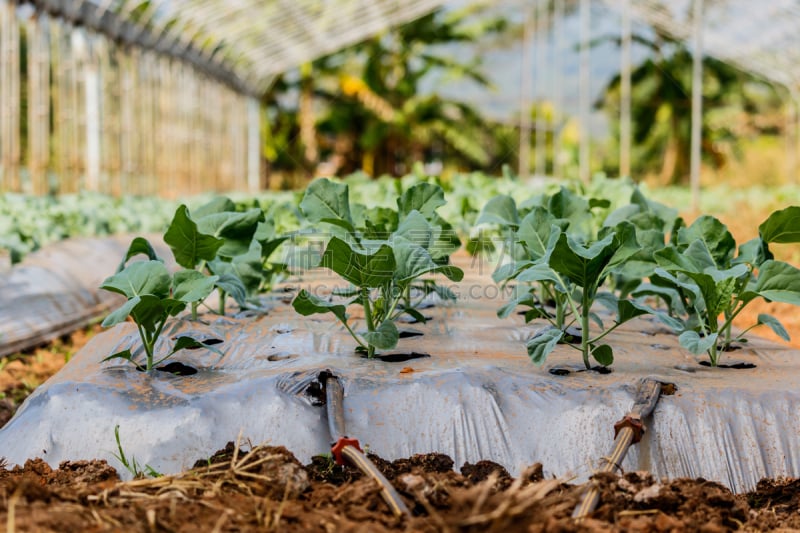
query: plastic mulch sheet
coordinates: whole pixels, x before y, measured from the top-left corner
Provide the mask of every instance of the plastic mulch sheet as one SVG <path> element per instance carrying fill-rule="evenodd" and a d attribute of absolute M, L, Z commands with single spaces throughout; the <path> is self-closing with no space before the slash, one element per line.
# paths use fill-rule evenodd
<path fill-rule="evenodd" d="M 487 458 L 502 464 L 514 473 L 535 462 L 542 462 L 547 474 L 585 479 L 613 443 L 613 424 L 630 409 L 638 381 L 647 375 L 677 387 L 675 394 L 662 397 L 640 445 L 634 446 L 621 466 L 625 470 L 649 470 L 661 477 L 699 476 L 722 482 L 738 492 L 753 488 L 760 477 L 800 476 L 800 352 L 758 340 L 722 358 L 757 365 L 746 369 L 710 369 L 677 345 L 677 338 L 653 320 L 634 320 L 606 337 L 616 350 L 612 374 L 580 371 L 580 352 L 560 345 L 541 368 L 530 363 L 524 342 L 544 326 L 540 323 L 525 324 L 521 315 L 499 321 L 494 312 L 504 301 L 488 275 L 464 264 L 468 277 L 453 288 L 460 295 L 457 303 L 423 310 L 433 319 L 426 324 L 405 325 L 400 329 L 423 334 L 402 339 L 394 354 L 415 352 L 431 354 L 421 358 L 366 359 L 354 354 L 354 340 L 328 316 L 297 316 L 284 292 L 273 296 L 269 314 L 233 317 L 203 315 L 204 322 L 174 321 L 158 349 L 165 352 L 178 333 L 190 333 L 200 340 L 218 339 L 223 358 L 205 349 L 179 352 L 174 359 L 199 370 L 195 375 L 177 376 L 161 370 L 146 374 L 123 362 L 99 363 L 105 356 L 127 347 L 141 350 L 133 324 L 122 324 L 94 338 L 64 369 L 36 391 L 0 433 L 0 454 L 13 464 L 38 455 L 52 464 L 69 459 L 105 458 L 118 467 L 114 429 L 117 424 L 125 455 L 164 473 L 180 471 L 240 436 L 243 442 L 286 445 L 302 461 L 329 450 L 331 439 L 315 381 L 320 371 L 328 369 L 342 378 L 347 432 L 387 460 L 432 451 L 449 454 L 458 465 Z M 296 282 L 299 286 L 328 291 L 335 280 L 322 274 Z M 574 370 L 564 376 L 549 372 L 555 368 Z"/>
<path fill-rule="evenodd" d="M 100 239 L 78 238 L 65 240 L 28 255 L 20 264 L 0 273 L 0 291 L 3 296 L 0 302 L 0 357 L 39 345 L 80 328 L 108 311 L 122 301 L 120 296 L 106 291 L 101 291 L 99 287 L 103 280 L 114 272 L 130 243 L 130 235 Z M 168 256 L 166 247 L 162 243 L 157 250 L 162 256 Z"/>

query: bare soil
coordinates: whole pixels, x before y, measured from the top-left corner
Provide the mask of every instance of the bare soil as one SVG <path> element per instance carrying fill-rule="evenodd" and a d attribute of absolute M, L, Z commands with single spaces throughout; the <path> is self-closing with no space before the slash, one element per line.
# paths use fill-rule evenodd
<path fill-rule="evenodd" d="M 735 495 L 719 484 L 701 479 L 659 482 L 646 473 L 598 476 L 593 482 L 601 491 L 600 505 L 590 517 L 578 522 L 570 517 L 588 485 L 577 486 L 542 477 L 541 464 L 532 465 L 519 479 L 512 479 L 502 467 L 488 462 L 462 466 L 460 474 L 452 469 L 452 460 L 440 454 L 422 455 L 391 462 L 372 457 L 399 492 L 412 513 L 410 517 L 394 517 L 380 496 L 378 484 L 355 469 L 333 465 L 323 456 L 304 467 L 283 447 L 258 447 L 246 453 L 230 445 L 184 474 L 120 482 L 115 471 L 103 461 L 64 462 L 55 471 L 40 460 L 30 460 L 22 467 L 0 469 L 0 524 L 6 524 L 7 531 L 142 531 L 323 531 L 327 532 L 438 531 L 488 532 L 527 531 L 758 531 L 800 528 L 800 480 L 764 480 L 752 494 Z"/>

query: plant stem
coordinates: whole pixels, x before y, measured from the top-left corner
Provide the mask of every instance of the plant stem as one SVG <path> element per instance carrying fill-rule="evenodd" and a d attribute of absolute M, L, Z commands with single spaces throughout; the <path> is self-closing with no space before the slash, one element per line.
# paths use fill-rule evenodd
<path fill-rule="evenodd" d="M 226 291 L 221 288 L 218 288 L 219 298 L 218 311 L 221 316 L 225 316 L 225 303 L 227 295 Z"/>
<path fill-rule="evenodd" d="M 146 353 L 146 370 L 150 371 L 152 367 L 153 357 L 153 348 L 150 342 L 149 336 L 143 327 L 137 322 L 136 324 L 138 329 L 141 340 Z"/>
<path fill-rule="evenodd" d="M 583 288 L 582 294 L 581 313 L 581 351 L 586 369 L 590 369 L 591 367 L 589 359 L 589 336 L 590 318 L 589 320 L 590 304 L 589 291 L 587 288 Z"/>
<path fill-rule="evenodd" d="M 600 340 L 613 331 L 623 323 L 621 321 L 620 323 L 616 323 L 611 327 L 602 333 L 597 336 L 593 338 L 588 342 L 592 343 L 595 343 Z"/>
<path fill-rule="evenodd" d="M 198 318 L 198 310 L 199 302 L 196 302 L 196 301 L 191 303 L 191 320 L 195 322 Z"/>
<path fill-rule="evenodd" d="M 364 310 L 365 319 L 368 331 L 373 332 L 376 330 L 371 311 L 370 289 L 366 287 L 361 289 L 362 295 L 362 303 Z M 367 352 L 368 358 L 373 358 L 375 353 L 375 347 L 370 343 L 368 343 Z"/>

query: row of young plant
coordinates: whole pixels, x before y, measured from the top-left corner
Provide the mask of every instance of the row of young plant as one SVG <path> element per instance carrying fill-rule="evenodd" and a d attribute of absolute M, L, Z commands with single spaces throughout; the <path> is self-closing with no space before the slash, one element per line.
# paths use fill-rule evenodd
<path fill-rule="evenodd" d="M 607 200 L 581 197 L 565 188 L 553 195 L 540 195 L 518 206 L 512 197 L 499 195 L 487 203 L 477 223 L 494 225 L 505 238 L 507 261 L 492 274 L 495 282 L 514 285 L 514 298 L 497 312 L 504 318 L 520 305 L 526 309 L 525 320 L 542 319 L 551 324 L 527 343 L 528 354 L 535 363 L 542 364 L 558 343 L 565 343 L 579 351 L 585 366 L 591 368 L 591 358 L 605 367 L 613 363 L 613 347 L 605 339 L 614 329 L 638 316 L 652 314 L 679 335 L 680 344 L 695 355 L 706 353 L 712 366 L 718 366 L 721 352 L 729 351 L 736 342 L 745 342 L 744 333 L 759 325 L 766 325 L 784 340 L 790 340 L 784 326 L 772 315 L 759 314 L 757 323 L 734 336 L 733 321 L 749 303 L 759 299 L 800 305 L 800 270 L 785 262 L 774 260 L 770 244 L 800 242 L 800 207 L 794 206 L 772 213 L 759 227 L 759 236 L 738 246 L 725 225 L 712 216 L 700 216 L 688 227 L 675 210 L 648 199 L 635 188 L 628 204 L 600 216 L 609 206 Z M 573 324 L 580 329 L 577 341 L 567 332 Z"/>
<path fill-rule="evenodd" d="M 241 308 L 259 308 L 258 294 L 268 291 L 287 266 L 273 258 L 278 247 L 291 236 L 294 241 L 309 233 L 328 235 L 322 253 L 309 265 L 328 268 L 348 283 L 326 298 L 303 290 L 292 303 L 300 315 L 331 313 L 353 337 L 359 351 L 372 358 L 377 351 L 395 349 L 399 336 L 396 322 L 403 314 L 422 323 L 425 319 L 418 307 L 431 292 L 448 301 L 456 296 L 431 276 L 439 274 L 456 283 L 464 273 L 449 262 L 450 255 L 460 247 L 459 233 L 467 238 L 467 250 L 476 253 L 496 249 L 499 241 L 507 261 L 494 273 L 495 282 L 514 285 L 514 299 L 497 312 L 503 318 L 522 305 L 527 322 L 538 318 L 551 324 L 527 344 L 531 360 L 540 365 L 560 341 L 578 349 L 587 368 L 593 359 L 605 367 L 613 363 L 613 347 L 604 340 L 611 331 L 636 316 L 652 313 L 680 335 L 680 343 L 695 354 L 708 353 L 712 366 L 743 334 L 733 336 L 732 322 L 747 304 L 757 298 L 800 304 L 800 270 L 771 256 L 769 244 L 800 242 L 800 206 L 775 212 L 761 225 L 759 237 L 737 247 L 731 234 L 718 220 L 704 215 L 687 227 L 675 211 L 645 197 L 640 190 L 625 180 L 597 180 L 588 186 L 548 187 L 518 205 L 510 195 L 495 195 L 479 213 L 465 196 L 457 210 L 446 200 L 442 180 L 412 176 L 386 184 L 355 178 L 362 203 L 352 201 L 349 184 L 325 179 L 313 181 L 295 205 L 276 204 L 265 211 L 258 203 L 217 199 L 192 210 L 179 206 L 164 236 L 181 270 L 171 275 L 147 240 L 135 238 L 118 272 L 104 283 L 102 288 L 123 294 L 128 300 L 103 322 L 108 327 L 132 317 L 139 331 L 147 360 L 141 367 L 149 370 L 182 348 L 201 346 L 193 338 L 178 338 L 169 353 L 158 359 L 154 347 L 167 321 L 189 307 L 195 320 L 199 308 L 213 291 L 220 293 L 216 312 L 224 315 L 226 300 L 231 299 Z M 774 317 L 759 314 L 759 321 L 787 339 L 786 331 Z M 459 222 L 451 225 L 440 214 L 458 212 Z M 134 361 L 128 350 L 109 356 Z M 146 254 L 148 261 L 127 263 L 137 254 Z M 581 335 L 568 335 L 569 326 L 578 326 Z M 358 321 L 347 311 L 360 306 Z M 464 224 L 468 215 L 475 224 Z"/>

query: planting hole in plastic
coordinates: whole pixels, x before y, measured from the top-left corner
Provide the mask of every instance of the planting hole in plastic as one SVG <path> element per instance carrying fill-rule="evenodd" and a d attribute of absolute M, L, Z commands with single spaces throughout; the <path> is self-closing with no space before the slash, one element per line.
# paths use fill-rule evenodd
<path fill-rule="evenodd" d="M 157 367 L 156 366 L 156 370 L 172 374 L 178 376 L 188 376 L 192 375 L 197 374 L 198 370 L 186 364 L 174 361 L 167 364 Z"/>
<path fill-rule="evenodd" d="M 739 370 L 744 369 L 751 369 L 756 368 L 757 364 L 747 362 L 739 361 L 734 362 L 717 364 L 717 368 L 730 369 L 735 369 Z M 708 361 L 701 361 L 700 365 L 707 367 L 711 367 L 711 363 Z"/>
<path fill-rule="evenodd" d="M 282 353 L 272 354 L 267 357 L 267 360 L 273 362 L 282 361 L 296 358 L 299 356 L 296 354 L 281 352 Z"/>
<path fill-rule="evenodd" d="M 312 406 L 322 406 L 326 404 L 326 391 L 325 389 L 323 373 L 316 379 L 312 380 L 304 390 L 303 393 L 308 399 Z"/>
<path fill-rule="evenodd" d="M 395 353 L 378 355 L 375 357 L 385 362 L 394 363 L 404 362 L 415 359 L 431 357 L 430 354 L 414 352 L 408 353 Z"/>
<path fill-rule="evenodd" d="M 198 341 L 202 344 L 206 346 L 212 346 L 224 343 L 224 340 L 218 338 L 211 337 L 206 339 Z M 185 348 L 187 350 L 195 350 L 201 348 L 198 346 L 189 347 Z M 177 340 L 177 337 L 174 337 L 173 340 Z"/>
<path fill-rule="evenodd" d="M 570 374 L 589 371 L 604 375 L 611 374 L 614 370 L 609 367 L 597 365 L 589 369 L 582 367 L 576 367 L 572 368 L 564 367 L 554 367 L 549 369 L 548 371 L 551 375 L 562 376 L 566 376 Z"/>
<path fill-rule="evenodd" d="M 402 339 L 411 338 L 420 336 L 424 335 L 424 333 L 419 331 L 413 330 L 403 330 L 399 332 L 399 338 Z"/>

